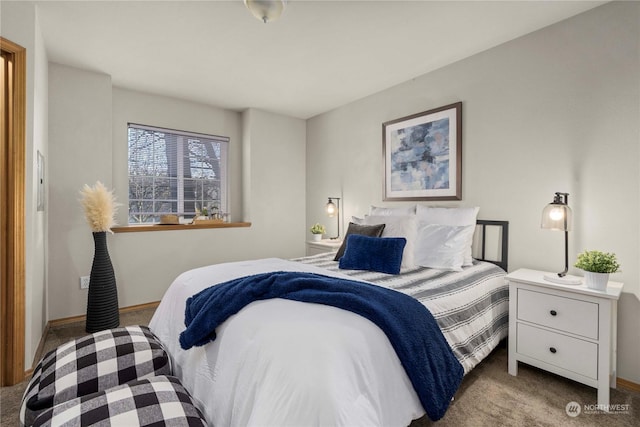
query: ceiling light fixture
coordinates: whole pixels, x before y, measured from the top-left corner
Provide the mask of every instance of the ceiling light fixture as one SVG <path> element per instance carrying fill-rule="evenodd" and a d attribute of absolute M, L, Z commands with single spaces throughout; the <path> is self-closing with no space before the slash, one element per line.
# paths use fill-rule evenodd
<path fill-rule="evenodd" d="M 266 23 L 273 21 L 279 18 L 286 6 L 286 0 L 244 0 L 244 3 L 249 10 L 256 18 Z"/>

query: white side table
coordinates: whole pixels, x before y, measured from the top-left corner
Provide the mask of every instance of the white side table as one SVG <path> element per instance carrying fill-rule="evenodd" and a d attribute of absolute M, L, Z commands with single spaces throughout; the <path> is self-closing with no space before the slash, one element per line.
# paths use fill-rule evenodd
<path fill-rule="evenodd" d="M 616 388 L 617 330 L 617 302 L 623 287 L 622 283 L 609 281 L 606 291 L 599 291 L 588 288 L 584 285 L 564 285 L 545 281 L 544 275 L 553 273 L 526 269 L 520 269 L 505 276 L 509 283 L 509 355 L 508 370 L 511 375 L 517 375 L 518 362 L 523 362 L 596 388 L 598 405 L 609 405 L 610 387 Z"/>
<path fill-rule="evenodd" d="M 307 256 L 314 255 L 322 253 L 331 252 L 336 252 L 340 247 L 343 241 L 339 239 L 324 239 L 320 241 L 307 241 L 307 248 L 306 252 Z"/>

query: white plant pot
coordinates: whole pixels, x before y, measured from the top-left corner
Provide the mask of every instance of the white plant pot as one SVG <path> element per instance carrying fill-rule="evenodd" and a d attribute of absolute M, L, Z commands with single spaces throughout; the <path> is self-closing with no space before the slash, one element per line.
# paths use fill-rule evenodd
<path fill-rule="evenodd" d="M 585 285 L 589 288 L 602 291 L 606 290 L 609 277 L 609 273 L 600 273 L 594 272 L 584 271 Z"/>
<path fill-rule="evenodd" d="M 312 234 L 312 237 L 313 241 L 318 242 L 322 240 L 322 234 Z"/>

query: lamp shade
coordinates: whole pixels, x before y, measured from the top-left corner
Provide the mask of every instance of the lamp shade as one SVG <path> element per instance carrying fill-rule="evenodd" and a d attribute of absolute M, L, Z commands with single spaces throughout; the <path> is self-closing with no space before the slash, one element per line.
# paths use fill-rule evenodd
<path fill-rule="evenodd" d="M 331 239 L 338 239 L 340 235 L 340 198 L 336 197 L 329 197 L 326 205 L 325 206 L 326 212 L 329 217 L 336 217 L 337 221 L 337 234 L 335 237 L 331 237 Z"/>
<path fill-rule="evenodd" d="M 245 5 L 254 16 L 265 23 L 273 21 L 279 18 L 285 8 L 286 2 L 285 0 L 244 0 Z"/>
<path fill-rule="evenodd" d="M 541 228 L 546 229 L 562 231 L 570 231 L 572 227 L 572 209 L 567 205 L 566 198 L 567 197 L 566 193 L 556 193 L 556 195 L 553 202 L 546 205 L 543 210 L 541 222 Z"/>
<path fill-rule="evenodd" d="M 335 203 L 333 202 L 332 198 L 329 198 L 328 202 L 326 205 L 326 211 L 328 216 L 331 217 L 335 216 L 337 214 L 338 210 Z"/>

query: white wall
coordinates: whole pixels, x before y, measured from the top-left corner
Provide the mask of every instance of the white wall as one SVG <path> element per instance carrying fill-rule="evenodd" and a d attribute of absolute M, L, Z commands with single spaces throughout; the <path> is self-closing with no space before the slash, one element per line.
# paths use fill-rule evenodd
<path fill-rule="evenodd" d="M 112 168 L 111 80 L 110 76 L 49 63 L 49 139 L 50 143 L 49 158 L 49 250 L 48 263 L 49 285 L 49 319 L 56 319 L 85 313 L 87 291 L 79 289 L 79 277 L 89 274 L 93 257 L 93 244 L 92 235 L 79 203 L 79 192 L 84 184 L 93 185 L 98 179 L 108 187 L 113 187 Z"/>
<path fill-rule="evenodd" d="M 364 215 L 371 204 L 383 205 L 382 184 L 381 127 L 383 122 L 459 101 L 463 101 L 463 201 L 429 204 L 456 206 L 480 206 L 479 218 L 510 220 L 510 270 L 525 267 L 559 271 L 563 268 L 563 235 L 559 233 L 540 229 L 540 213 L 556 191 L 568 192 L 575 217 L 575 229 L 570 234 L 570 262 L 574 262 L 576 253 L 588 248 L 617 252 L 624 270 L 612 279 L 625 282 L 625 293 L 620 301 L 618 354 L 619 376 L 640 383 L 640 275 L 638 271 L 640 219 L 639 193 L 640 67 L 639 51 L 640 3 L 613 3 L 601 7 L 311 119 L 307 122 L 307 227 L 316 222 L 328 223 L 320 207 L 327 197 L 340 191 L 347 224 L 351 215 Z"/>
<path fill-rule="evenodd" d="M 243 114 L 206 105 L 112 87 L 110 76 L 50 63 L 50 83 L 51 210 L 49 279 L 51 284 L 50 319 L 84 314 L 86 309 L 86 291 L 79 289 L 78 277 L 89 274 L 93 255 L 93 241 L 78 201 L 78 192 L 82 186 L 100 180 L 113 189 L 121 204 L 117 222 L 124 225 L 127 221 L 127 122 L 227 136 L 231 138 L 229 152 L 231 218 L 236 221 L 249 220 L 253 225 L 247 228 L 206 229 L 113 234 L 108 236 L 108 245 L 116 276 L 120 307 L 160 300 L 166 289 L 177 275 L 188 269 L 214 263 L 275 256 L 289 258 L 304 255 L 305 121 L 269 114 L 256 110 Z M 243 149 L 254 154 L 250 162 L 243 163 Z M 242 203 L 251 204 L 253 215 L 246 217 Z M 252 180 L 247 186 L 243 181 L 244 175 Z M 283 168 L 283 156 L 287 163 Z"/>
<path fill-rule="evenodd" d="M 37 213 L 37 152 L 39 151 L 47 158 L 48 145 L 47 122 L 48 117 L 47 92 L 47 58 L 38 21 L 37 10 L 32 2 L 0 2 L 0 27 L 2 36 L 24 47 L 27 52 L 27 78 L 26 147 L 25 158 L 26 162 L 25 203 L 25 244 L 26 248 L 25 283 L 25 367 L 31 367 L 47 319 L 46 306 L 46 252 L 47 230 L 47 210 Z"/>
<path fill-rule="evenodd" d="M 262 111 L 257 109 L 249 109 L 243 113 L 246 134 L 244 139 L 245 163 L 247 167 L 244 184 L 244 194 L 248 194 L 249 198 L 245 203 L 245 220 L 252 222 L 259 229 L 260 240 L 278 242 L 281 237 L 289 234 L 295 229 L 295 252 L 304 255 L 305 225 L 305 198 L 306 166 L 305 162 L 306 128 L 305 121 Z"/>

